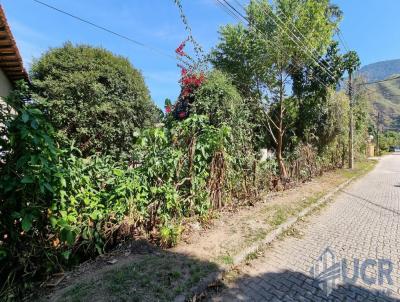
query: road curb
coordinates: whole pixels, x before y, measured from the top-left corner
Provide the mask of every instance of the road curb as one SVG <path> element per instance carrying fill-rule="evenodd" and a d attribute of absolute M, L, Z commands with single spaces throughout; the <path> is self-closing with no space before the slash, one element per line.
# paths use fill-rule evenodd
<path fill-rule="evenodd" d="M 196 286 L 192 287 L 187 294 L 176 297 L 174 301 L 179 302 L 190 301 L 195 302 L 199 296 L 207 290 L 210 285 L 219 283 L 227 272 L 234 267 L 242 263 L 246 259 L 248 255 L 258 251 L 261 247 L 271 243 L 274 241 L 287 230 L 296 224 L 300 219 L 309 214 L 314 210 L 328 201 L 338 192 L 355 180 L 366 175 L 365 173 L 351 178 L 334 188 L 327 193 L 310 206 L 304 209 L 298 214 L 288 219 L 287 221 L 271 232 L 262 240 L 248 247 L 241 252 L 233 257 L 233 264 L 228 267 L 222 268 L 218 271 L 210 274 L 202 279 Z"/>
<path fill-rule="evenodd" d="M 286 231 L 296 224 L 300 218 L 304 217 L 323 204 L 333 197 L 333 195 L 348 185 L 358 177 L 353 177 L 331 190 L 323 196 L 310 206 L 301 211 L 300 213 L 293 217 L 289 218 L 286 222 L 282 224 L 277 228 L 269 233 L 263 240 L 256 243 L 245 249 L 239 254 L 233 257 L 233 264 L 237 265 L 243 262 L 249 254 L 256 252 L 263 246 L 271 243 Z"/>

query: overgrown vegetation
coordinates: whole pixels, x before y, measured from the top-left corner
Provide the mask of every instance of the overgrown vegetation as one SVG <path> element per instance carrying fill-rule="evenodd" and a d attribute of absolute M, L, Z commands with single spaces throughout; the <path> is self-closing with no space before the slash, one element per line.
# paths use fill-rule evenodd
<path fill-rule="evenodd" d="M 181 67 L 181 92 L 175 103 L 166 102 L 166 114 L 159 117 L 140 74 L 126 59 L 114 56 L 103 49 L 67 44 L 60 48 L 50 50 L 32 65 L 32 88 L 21 82 L 1 110 L 0 197 L 0 294 L 10 300 L 18 298 L 52 273 L 104 252 L 125 238 L 144 237 L 163 246 L 174 246 L 180 239 L 184 218 L 196 216 L 205 221 L 212 209 L 218 209 L 227 204 L 254 197 L 262 190 L 281 190 L 298 181 L 305 181 L 330 169 L 343 167 L 348 155 L 348 129 L 350 110 L 347 95 L 335 90 L 345 71 L 345 59 L 331 38 L 340 19 L 340 12 L 327 1 L 276 0 L 273 7 L 265 0 L 250 2 L 247 13 L 252 23 L 248 28 L 231 25 L 221 28 L 221 41 L 210 54 L 214 69 L 209 70 L 184 52 L 185 42 L 175 51 L 186 65 Z M 265 9 L 289 23 L 295 22 L 317 53 L 319 61 L 330 67 L 334 77 L 328 77 L 264 14 Z M 362 158 L 368 134 L 368 118 L 363 93 L 357 93 L 353 107 L 355 134 L 355 148 L 358 158 Z M 277 225 L 287 214 L 281 212 L 274 221 Z M 269 156 L 260 160 L 262 148 Z M 272 41 L 283 47 L 271 47 Z"/>
<path fill-rule="evenodd" d="M 132 134 L 141 128 L 150 126 L 158 121 L 160 113 L 150 98 L 148 89 L 140 72 L 132 66 L 126 58 L 114 55 L 105 49 L 82 45 L 75 46 L 70 43 L 65 43 L 62 47 L 51 49 L 40 58 L 33 63 L 30 74 L 32 80 L 34 97 L 59 134 L 70 140 L 73 140 L 84 156 L 92 155 L 98 152 L 110 154 L 117 158 L 124 158 L 129 157 L 135 138 Z"/>
<path fill-rule="evenodd" d="M 391 151 L 391 147 L 396 147 L 400 146 L 400 133 L 396 131 L 386 131 L 382 133 L 374 133 L 376 137 L 378 134 L 379 148 L 382 151 L 387 151 L 385 152 Z M 377 139 L 375 136 L 375 140 Z"/>

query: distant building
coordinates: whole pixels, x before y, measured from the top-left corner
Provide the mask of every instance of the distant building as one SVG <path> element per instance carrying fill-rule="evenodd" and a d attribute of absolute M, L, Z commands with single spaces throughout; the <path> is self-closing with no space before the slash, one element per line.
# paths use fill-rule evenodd
<path fill-rule="evenodd" d="M 15 81 L 22 79 L 28 80 L 28 76 L 23 66 L 22 58 L 21 57 L 7 20 L 2 6 L 0 4 L 0 100 L 8 95 L 12 89 Z"/>

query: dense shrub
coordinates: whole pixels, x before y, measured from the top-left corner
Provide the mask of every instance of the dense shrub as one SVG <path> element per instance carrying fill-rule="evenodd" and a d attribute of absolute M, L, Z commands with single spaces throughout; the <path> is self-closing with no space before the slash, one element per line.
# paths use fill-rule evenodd
<path fill-rule="evenodd" d="M 226 186 L 225 190 L 229 191 L 229 195 L 238 196 L 244 193 L 249 196 L 254 186 L 255 159 L 254 140 L 252 118 L 252 112 L 251 112 L 229 77 L 225 74 L 218 70 L 214 70 L 207 74 L 205 82 L 198 89 L 195 94 L 195 101 L 193 104 L 193 112 L 208 116 L 211 124 L 217 127 L 223 125 L 227 125 L 231 130 L 229 138 L 229 142 L 226 146 L 226 166 Z"/>
<path fill-rule="evenodd" d="M 27 86 L 21 84 L 21 89 L 7 103 L 13 106 L 14 115 L 4 109 L 1 116 L 2 127 L 0 189 L 1 202 L 0 207 L 0 252 L 2 295 L 11 297 L 17 293 L 16 288 L 27 290 L 27 286 L 64 266 L 78 263 L 86 258 L 103 252 L 124 237 L 141 235 L 167 246 L 175 244 L 180 236 L 182 219 L 194 215 L 205 216 L 213 205 L 213 194 L 223 187 L 225 180 L 213 165 L 216 154 L 225 154 L 231 129 L 222 123 L 217 127 L 211 125 L 207 116 L 193 114 L 182 122 L 172 122 L 169 128 L 150 128 L 140 132 L 132 149 L 133 165 L 102 155 L 94 155 L 84 158 L 76 148 L 61 149 L 56 142 L 58 138 L 52 127 L 44 118 L 43 114 L 30 99 Z M 215 182 L 221 182 L 220 186 L 215 186 Z M 24 275 L 24 283 L 19 282 Z"/>
<path fill-rule="evenodd" d="M 28 286 L 31 278 L 46 273 L 49 267 L 57 263 L 57 259 L 48 249 L 50 245 L 48 218 L 49 203 L 58 185 L 57 175 L 60 152 L 53 139 L 54 132 L 52 128 L 43 118 L 42 112 L 33 106 L 23 104 L 23 100 L 29 99 L 27 84 L 19 83 L 19 90 L 14 93 L 8 101 L 8 106 L 2 106 L 0 117 L 1 133 L 0 188 L 0 274 L 1 294 L 6 294 L 5 290 L 23 274 L 26 281 L 21 286 Z"/>
<path fill-rule="evenodd" d="M 379 135 L 379 146 L 380 150 L 386 151 L 390 151 L 390 147 L 400 146 L 400 133 L 395 131 L 387 131 L 383 133 L 374 134 L 377 135 Z"/>
<path fill-rule="evenodd" d="M 97 152 L 105 153 L 120 157 L 129 153 L 134 143 L 133 132 L 139 128 L 152 125 L 157 119 L 158 111 L 152 101 L 142 75 L 138 70 L 134 68 L 126 58 L 114 55 L 105 49 L 82 45 L 74 46 L 70 43 L 66 43 L 63 47 L 51 49 L 40 58 L 33 63 L 30 74 L 32 79 L 36 100 L 40 100 L 43 109 L 54 128 L 69 139 L 73 140 L 84 156 L 91 155 Z"/>

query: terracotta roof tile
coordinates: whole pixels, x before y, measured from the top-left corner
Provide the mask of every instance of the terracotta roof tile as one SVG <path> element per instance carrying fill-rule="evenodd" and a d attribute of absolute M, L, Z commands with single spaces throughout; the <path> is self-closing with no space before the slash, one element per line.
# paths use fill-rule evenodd
<path fill-rule="evenodd" d="M 8 23 L 2 6 L 0 4 L 0 67 L 11 81 L 15 81 L 20 79 L 24 79 L 28 80 L 28 76 L 26 71 L 23 65 L 23 62 L 10 28 Z"/>

